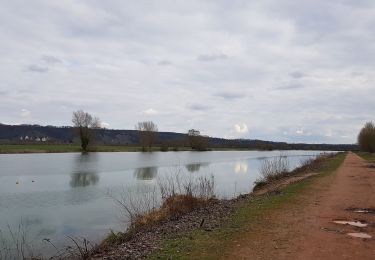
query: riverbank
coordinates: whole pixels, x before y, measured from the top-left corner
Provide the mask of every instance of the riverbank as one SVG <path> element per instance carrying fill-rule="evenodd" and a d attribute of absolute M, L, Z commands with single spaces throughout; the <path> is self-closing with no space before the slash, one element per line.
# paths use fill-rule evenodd
<path fill-rule="evenodd" d="M 263 187 L 254 194 L 244 195 L 232 200 L 213 200 L 204 207 L 189 213 L 177 219 L 165 221 L 156 225 L 146 227 L 129 236 L 127 240 L 116 244 L 106 244 L 98 249 L 93 259 L 154 258 L 217 258 L 222 255 L 223 250 L 228 251 L 233 241 L 236 241 L 241 233 L 250 231 L 248 224 L 254 224 L 260 221 L 273 210 L 289 204 L 314 182 L 323 176 L 330 175 L 340 165 L 344 158 L 344 153 L 329 158 L 317 168 L 297 172 L 293 175 Z"/>
<path fill-rule="evenodd" d="M 375 253 L 375 217 L 374 213 L 375 192 L 375 171 L 368 162 L 359 157 L 355 154 L 349 153 L 342 164 L 339 160 L 328 170 L 321 174 L 295 185 L 289 186 L 286 191 L 297 188 L 298 192 L 286 199 L 278 198 L 270 199 L 277 202 L 267 208 L 259 206 L 265 210 L 251 220 L 251 211 L 244 211 L 249 212 L 250 216 L 245 219 L 244 224 L 238 233 L 222 244 L 222 250 L 219 256 L 218 251 L 208 250 L 207 258 L 244 259 L 374 259 Z M 212 237 L 206 237 L 207 241 L 212 244 Z M 259 208 L 253 208 L 253 212 L 259 212 Z M 219 242 L 215 242 L 213 248 L 217 248 Z M 194 254 L 198 255 L 199 251 L 193 250 Z M 205 252 L 206 246 L 200 250 Z M 337 170 L 333 170 L 340 165 Z"/>
<path fill-rule="evenodd" d="M 276 207 L 269 211 L 257 222 L 248 224 L 249 231 L 243 231 L 239 233 L 237 238 L 229 243 L 228 248 L 222 256 L 227 259 L 357 259 L 374 259 L 375 253 L 375 229 L 374 225 L 375 221 L 374 209 L 375 205 L 375 171 L 368 162 L 353 153 L 349 153 L 337 171 L 332 171 L 309 180 L 304 188 L 286 204 Z"/>
<path fill-rule="evenodd" d="M 29 145 L 23 144 L 13 144 L 9 145 L 1 144 L 0 147 L 0 154 L 13 154 L 36 153 L 68 153 L 72 152 L 75 153 L 82 152 L 82 148 L 78 145 L 62 144 L 27 144 Z M 97 146 L 89 151 L 92 152 L 141 152 L 143 148 L 139 147 L 123 146 L 119 146 L 115 145 L 111 146 Z M 179 151 L 188 151 L 192 149 L 184 147 L 180 147 L 174 150 Z M 160 151 L 162 147 L 153 147 L 150 151 Z"/>

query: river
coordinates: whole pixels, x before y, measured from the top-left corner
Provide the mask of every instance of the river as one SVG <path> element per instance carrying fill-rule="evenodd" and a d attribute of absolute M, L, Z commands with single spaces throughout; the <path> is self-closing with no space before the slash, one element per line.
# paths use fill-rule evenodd
<path fill-rule="evenodd" d="M 251 192 L 255 181 L 259 176 L 259 167 L 264 159 L 279 156 L 281 152 L 277 151 L 212 151 L 208 152 L 199 152 L 105 153 L 92 153 L 88 154 L 70 153 L 48 154 L 0 154 L 0 229 L 4 240 L 10 240 L 9 227 L 13 230 L 25 229 L 29 240 L 33 243 L 38 250 L 53 253 L 54 248 L 42 239 L 49 239 L 58 249 L 70 244 L 66 236 L 85 237 L 94 242 L 100 241 L 110 230 L 126 230 L 126 220 L 113 200 L 107 193 L 134 189 L 138 187 L 156 187 L 158 178 L 173 174 L 179 171 L 188 176 L 214 176 L 215 188 L 215 193 L 218 198 L 231 198 L 240 194 Z M 291 168 L 297 167 L 304 158 L 313 157 L 320 153 L 319 151 L 283 151 L 282 154 L 288 157 Z"/>

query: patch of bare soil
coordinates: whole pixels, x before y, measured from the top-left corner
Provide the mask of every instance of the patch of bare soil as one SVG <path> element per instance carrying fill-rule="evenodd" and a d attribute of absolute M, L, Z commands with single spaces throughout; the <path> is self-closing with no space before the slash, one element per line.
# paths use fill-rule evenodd
<path fill-rule="evenodd" d="M 317 179 L 306 191 L 297 196 L 292 203 L 274 211 L 255 225 L 250 227 L 252 231 L 241 234 L 241 239 L 235 241 L 230 252 L 230 259 L 375 259 L 375 216 L 372 212 L 375 207 L 375 169 L 367 167 L 367 163 L 355 154 L 349 153 L 337 173 Z"/>

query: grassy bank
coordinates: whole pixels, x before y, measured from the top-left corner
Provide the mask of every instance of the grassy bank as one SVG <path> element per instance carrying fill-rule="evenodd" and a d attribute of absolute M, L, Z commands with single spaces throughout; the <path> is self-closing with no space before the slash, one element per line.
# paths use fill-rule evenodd
<path fill-rule="evenodd" d="M 79 145 L 72 145 L 56 144 L 52 145 L 48 144 L 20 144 L 8 145 L 0 144 L 0 154 L 5 154 L 28 153 L 58 153 L 77 152 L 81 152 L 81 149 Z M 94 152 L 138 152 L 142 151 L 142 147 L 118 146 L 97 146 L 91 150 Z M 151 151 L 160 151 L 161 147 L 153 147 Z M 187 150 L 191 150 L 185 147 L 177 148 L 178 151 Z"/>
<path fill-rule="evenodd" d="M 233 241 L 241 237 L 241 233 L 253 230 L 253 226 L 264 225 L 263 220 L 277 209 L 297 203 L 298 197 L 311 187 L 315 183 L 317 179 L 332 174 L 341 164 L 347 154 L 342 153 L 328 160 L 322 164 L 319 170 L 320 174 L 300 182 L 288 186 L 279 193 L 271 195 L 267 195 L 256 197 L 251 197 L 240 203 L 236 208 L 234 212 L 221 227 L 209 232 L 200 229 L 187 233 L 176 239 L 163 240 L 163 249 L 152 255 L 151 259 L 212 259 L 225 258 L 225 253 L 230 246 L 233 246 Z"/>
<path fill-rule="evenodd" d="M 359 152 L 355 153 L 360 156 L 362 158 L 370 162 L 375 163 L 375 153 Z"/>

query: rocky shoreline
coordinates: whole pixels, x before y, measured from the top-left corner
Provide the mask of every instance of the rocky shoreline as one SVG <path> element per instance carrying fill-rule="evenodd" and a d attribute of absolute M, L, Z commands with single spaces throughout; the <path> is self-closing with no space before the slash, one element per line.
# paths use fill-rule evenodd
<path fill-rule="evenodd" d="M 273 183 L 265 186 L 256 192 L 238 196 L 237 198 L 226 200 L 211 200 L 204 206 L 186 214 L 176 219 L 172 219 L 153 225 L 144 227 L 136 231 L 129 240 L 121 244 L 104 246 L 97 248 L 90 259 L 99 260 L 135 259 L 146 258 L 158 250 L 162 249 L 162 240 L 177 238 L 187 234 L 192 231 L 200 229 L 209 232 L 223 224 L 228 217 L 233 213 L 237 205 L 246 200 L 256 197 L 274 193 L 279 193 L 281 188 L 295 182 L 301 181 L 314 175 L 315 174 L 305 174 L 280 180 L 277 185 Z"/>
<path fill-rule="evenodd" d="M 171 219 L 136 231 L 128 241 L 120 244 L 107 246 L 97 249 L 91 258 L 96 260 L 103 259 L 109 260 L 112 259 L 134 259 L 145 258 L 157 250 L 161 249 L 162 247 L 161 243 L 162 239 L 171 239 L 176 238 L 186 233 L 197 229 L 201 229 L 209 232 L 216 228 L 232 213 L 235 206 L 239 201 L 251 195 L 244 195 L 235 199 L 227 200 L 211 200 L 204 206 L 186 214 L 176 219 Z"/>

